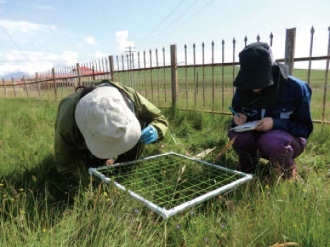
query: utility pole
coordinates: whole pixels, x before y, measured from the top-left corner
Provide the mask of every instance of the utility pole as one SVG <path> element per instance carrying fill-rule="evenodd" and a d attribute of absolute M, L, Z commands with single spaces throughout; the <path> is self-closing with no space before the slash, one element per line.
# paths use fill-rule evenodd
<path fill-rule="evenodd" d="M 130 87 L 134 88 L 133 87 L 133 84 L 135 84 L 133 79 L 132 72 L 133 68 L 134 70 L 134 57 L 133 53 L 137 51 L 134 50 L 133 51 L 131 46 L 130 46 L 125 48 L 129 50 L 124 51 L 127 53 L 128 53 L 129 61 L 129 67 L 130 83 Z M 134 46 L 133 48 L 134 49 Z"/>

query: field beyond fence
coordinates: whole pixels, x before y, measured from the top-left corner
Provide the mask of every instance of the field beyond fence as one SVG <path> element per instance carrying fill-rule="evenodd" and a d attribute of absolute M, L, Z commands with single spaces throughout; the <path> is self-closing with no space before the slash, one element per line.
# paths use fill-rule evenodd
<path fill-rule="evenodd" d="M 208 112 L 218 114 L 229 114 L 226 106 L 231 105 L 231 99 L 235 90 L 232 83 L 239 69 L 239 64 L 235 59 L 235 49 L 236 41 L 233 39 L 233 62 L 224 62 L 224 42 L 222 42 L 222 63 L 214 63 L 217 54 L 214 50 L 214 41 L 211 45 L 211 58 L 207 57 L 203 42 L 202 47 L 201 61 L 196 61 L 196 48 L 193 44 L 193 61 L 188 61 L 187 45 L 184 46 L 184 62 L 178 63 L 177 45 L 171 45 L 169 56 L 164 49 L 160 50 L 138 53 L 136 58 L 133 53 L 120 56 L 110 56 L 101 60 L 57 69 L 53 68 L 49 72 L 35 73 L 35 77 L 12 78 L 8 80 L 2 79 L 0 86 L 0 97 L 32 97 L 42 99 L 59 100 L 73 93 L 76 87 L 82 85 L 90 85 L 91 80 L 104 79 L 110 79 L 122 85 L 132 87 L 159 107 L 172 108 Z M 276 61 L 289 65 L 289 73 L 307 82 L 313 90 L 311 107 L 313 122 L 330 124 L 330 107 L 328 92 L 329 87 L 328 82 L 330 51 L 330 30 L 329 28 L 328 50 L 325 56 L 312 57 L 314 28 L 311 28 L 311 35 L 309 57 L 294 57 L 295 29 L 286 29 L 285 57 Z M 312 61 L 325 61 L 324 69 L 312 69 Z M 308 69 L 294 69 L 294 63 L 308 62 Z M 271 33 L 268 44 L 272 45 L 273 37 Z M 211 60 L 211 63 L 206 63 L 205 60 Z M 257 41 L 261 41 L 258 35 Z M 245 39 L 245 46 L 248 40 Z"/>

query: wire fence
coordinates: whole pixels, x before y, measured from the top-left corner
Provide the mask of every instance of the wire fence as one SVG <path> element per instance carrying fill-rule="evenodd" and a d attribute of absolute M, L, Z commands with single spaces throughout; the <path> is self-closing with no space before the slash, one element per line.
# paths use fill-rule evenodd
<path fill-rule="evenodd" d="M 232 40 L 232 52 L 233 56 L 231 62 L 225 62 L 225 41 L 221 42 L 221 52 L 215 51 L 215 42 L 211 43 L 210 50 L 206 50 L 206 44 L 202 43 L 197 59 L 196 44 L 192 45 L 192 52 L 188 54 L 188 48 L 186 44 L 180 51 L 183 56 L 178 63 L 177 45 L 171 45 L 169 52 L 165 48 L 139 52 L 130 52 L 125 55 L 110 56 L 96 61 L 60 68 L 53 68 L 49 71 L 37 73 L 33 76 L 20 78 L 2 79 L 0 86 L 0 97 L 29 97 L 51 100 L 59 100 L 73 93 L 76 87 L 82 85 L 91 85 L 91 81 L 99 79 L 109 79 L 122 85 L 132 87 L 159 107 L 168 107 L 207 112 L 218 114 L 230 114 L 227 109 L 235 90 L 232 83 L 239 69 L 239 62 L 235 61 L 236 53 L 236 39 Z M 294 57 L 295 51 L 295 29 L 286 29 L 286 36 L 284 58 L 277 59 L 278 62 L 286 63 L 289 67 L 291 74 L 307 82 L 313 90 L 312 103 L 312 115 L 314 122 L 330 124 L 330 101 L 327 93 L 329 89 L 328 80 L 330 52 L 330 27 L 328 31 L 328 46 L 325 56 L 313 56 L 314 38 L 314 30 L 312 26 L 310 34 L 310 48 L 308 57 Z M 312 62 L 324 62 L 324 69 L 312 70 Z M 294 64 L 307 63 L 308 69 L 295 69 Z M 273 34 L 271 33 L 268 40 L 264 41 L 273 46 Z M 247 46 L 247 37 L 244 37 L 244 45 Z M 256 41 L 262 41 L 258 35 Z"/>

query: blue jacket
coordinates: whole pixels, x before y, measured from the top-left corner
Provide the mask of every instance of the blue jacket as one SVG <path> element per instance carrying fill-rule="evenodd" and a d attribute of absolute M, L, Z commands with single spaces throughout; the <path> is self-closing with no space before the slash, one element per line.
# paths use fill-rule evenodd
<path fill-rule="evenodd" d="M 313 124 L 310 111 L 310 106 L 312 91 L 307 83 L 299 79 L 289 75 L 285 86 L 281 92 L 279 98 L 275 107 L 264 109 L 242 107 L 240 104 L 241 101 L 236 89 L 232 102 L 233 107 L 237 112 L 245 114 L 247 117 L 247 122 L 249 121 L 258 120 L 265 117 L 273 117 L 273 130 L 283 130 L 297 137 L 301 137 L 308 138 L 313 130 Z M 232 125 L 235 126 L 234 122 Z"/>

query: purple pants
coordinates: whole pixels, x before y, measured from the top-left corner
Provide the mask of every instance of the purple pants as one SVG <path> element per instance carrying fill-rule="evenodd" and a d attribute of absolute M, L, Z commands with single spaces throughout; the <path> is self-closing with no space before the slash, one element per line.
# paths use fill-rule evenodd
<path fill-rule="evenodd" d="M 249 172 L 254 172 L 256 164 L 258 163 L 260 157 L 269 160 L 273 164 L 280 164 L 285 169 L 290 169 L 294 164 L 294 159 L 300 155 L 304 150 L 306 146 L 307 140 L 301 137 L 295 137 L 285 131 L 279 130 L 272 130 L 265 132 L 256 131 L 238 132 L 232 130 L 227 133 L 230 140 L 237 136 L 232 147 L 239 156 L 239 165 L 242 171 Z"/>

